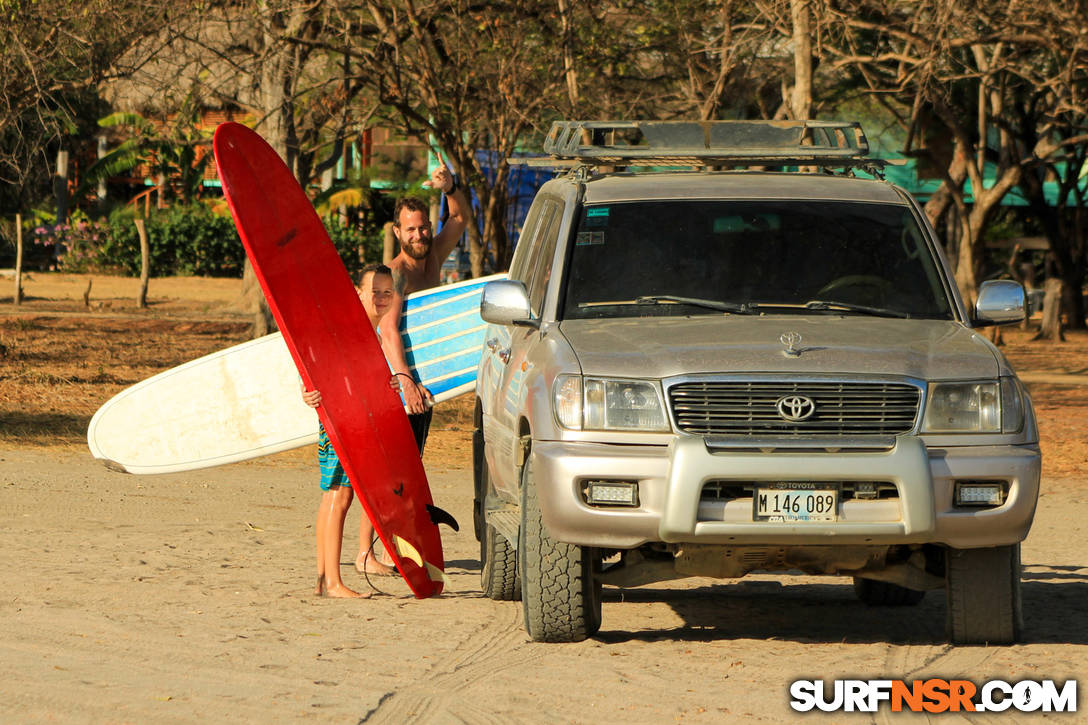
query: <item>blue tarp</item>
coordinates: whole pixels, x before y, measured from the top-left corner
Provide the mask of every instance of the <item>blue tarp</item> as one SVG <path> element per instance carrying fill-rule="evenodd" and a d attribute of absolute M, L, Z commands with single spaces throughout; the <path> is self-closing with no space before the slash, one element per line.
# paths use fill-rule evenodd
<path fill-rule="evenodd" d="M 507 184 L 508 192 L 508 203 L 505 224 L 506 233 L 512 250 L 516 245 L 528 211 L 538 189 L 546 182 L 555 176 L 555 170 L 537 168 L 520 165 L 512 165 L 509 171 Z M 496 168 L 503 158 L 497 151 L 477 151 L 477 157 L 489 182 L 493 183 L 496 175 Z M 457 255 L 457 260 L 447 261 L 458 268 L 467 266 L 467 243 L 464 239 L 451 256 Z M 471 192 L 471 201 L 481 233 L 483 229 L 482 209 L 475 194 Z M 444 219 L 447 212 L 444 196 L 441 215 Z M 495 260 L 489 259 L 487 263 L 492 271 L 495 267 Z"/>

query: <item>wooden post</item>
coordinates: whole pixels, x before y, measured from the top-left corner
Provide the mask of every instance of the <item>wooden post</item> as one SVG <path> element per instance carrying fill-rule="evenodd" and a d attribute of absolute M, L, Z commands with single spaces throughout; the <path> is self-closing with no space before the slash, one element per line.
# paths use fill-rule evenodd
<path fill-rule="evenodd" d="M 16 251 L 15 274 L 15 281 L 14 304 L 19 306 L 22 301 L 23 292 L 21 284 L 22 278 L 23 248 L 23 244 L 22 221 L 21 214 L 17 213 L 15 218 L 16 220 Z"/>
<path fill-rule="evenodd" d="M 68 203 L 68 172 L 69 152 L 65 150 L 58 150 L 56 164 L 56 173 L 54 179 L 54 188 L 56 200 L 56 225 L 67 223 Z"/>
<path fill-rule="evenodd" d="M 135 223 L 140 241 L 141 257 L 141 276 L 140 287 L 137 302 L 139 308 L 147 308 L 147 294 L 149 275 L 150 256 L 148 236 L 146 229 L 145 220 L 141 218 L 136 218 Z"/>
<path fill-rule="evenodd" d="M 101 159 L 108 155 L 108 147 L 106 135 L 101 135 L 97 137 L 97 159 Z M 104 177 L 98 181 L 97 188 L 97 198 L 100 203 L 106 200 L 107 192 L 107 185 Z"/>

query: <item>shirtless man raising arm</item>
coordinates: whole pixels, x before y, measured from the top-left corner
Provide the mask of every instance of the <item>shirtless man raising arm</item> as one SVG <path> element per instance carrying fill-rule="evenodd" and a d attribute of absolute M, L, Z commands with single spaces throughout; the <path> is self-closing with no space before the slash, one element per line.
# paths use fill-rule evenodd
<path fill-rule="evenodd" d="M 429 185 L 442 191 L 446 195 L 449 215 L 439 234 L 433 235 L 429 217 L 429 207 L 425 201 L 412 197 L 403 197 L 398 200 L 394 212 L 394 234 L 400 244 L 400 252 L 388 265 L 393 271 L 396 295 L 391 310 L 383 322 L 381 331 L 385 348 L 394 372 L 408 374 L 409 370 L 403 351 L 399 330 L 404 298 L 407 294 L 439 286 L 441 267 L 466 228 L 468 201 L 463 191 L 457 186 L 450 170 L 444 164 L 433 171 Z M 421 452 L 430 420 L 430 411 L 416 385 L 403 385 L 403 393 Z M 417 426 L 422 426 L 422 437 Z"/>

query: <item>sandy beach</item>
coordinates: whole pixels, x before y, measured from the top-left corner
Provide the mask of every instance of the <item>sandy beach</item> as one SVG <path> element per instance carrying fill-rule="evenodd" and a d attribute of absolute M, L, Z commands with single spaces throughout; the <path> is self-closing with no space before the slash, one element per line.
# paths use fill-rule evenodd
<path fill-rule="evenodd" d="M 139 477 L 107 471 L 81 451 L 0 450 L 0 575 L 5 596 L 0 607 L 0 715 L 8 722 L 109 722 L 278 721 L 483 723 L 534 722 L 792 721 L 786 692 L 793 679 L 814 677 L 1015 679 L 1072 679 L 1088 672 L 1088 563 L 1081 545 L 1088 533 L 1088 492 L 1080 481 L 1049 481 L 1024 552 L 1025 643 L 1011 648 L 949 648 L 944 642 L 942 593 L 930 592 L 920 606 L 904 609 L 868 608 L 855 599 L 848 579 L 760 575 L 730 583 L 698 579 L 623 591 L 607 590 L 601 635 L 572 646 L 529 643 L 523 631 L 520 604 L 493 602 L 480 596 L 478 549 L 470 531 L 445 536 L 451 591 L 436 600 L 414 600 L 401 580 L 372 579 L 383 592 L 366 601 L 329 600 L 312 596 L 315 468 L 294 455 L 184 474 Z M 429 466 L 435 497 L 463 522 L 470 521 L 470 471 Z M 357 547 L 356 511 L 349 518 L 346 553 Z M 343 567 L 348 585 L 369 586 L 349 565 Z"/>
<path fill-rule="evenodd" d="M 318 499 L 315 451 L 300 450 L 230 466 L 162 476 L 136 476 L 110 471 L 92 459 L 78 435 L 95 406 L 126 385 L 178 360 L 165 354 L 147 367 L 124 354 L 49 378 L 32 367 L 49 356 L 31 345 L 32 334 L 56 335 L 63 309 L 40 302 L 19 310 L 0 304 L 0 418 L 21 416 L 0 438 L 0 720 L 7 722 L 175 723 L 212 722 L 537 723 L 796 722 L 787 691 L 797 678 L 1067 680 L 1088 674 L 1088 477 L 1084 472 L 1083 394 L 1071 385 L 1033 387 L 1050 443 L 1035 526 L 1023 546 L 1025 630 L 1023 643 L 1009 647 L 949 647 L 944 640 L 944 592 L 930 592 L 916 608 L 871 608 L 857 601 L 849 579 L 760 574 L 735 581 L 692 579 L 626 590 L 605 588 L 602 631 L 589 641 L 561 646 L 528 642 L 519 603 L 493 602 L 480 594 L 478 545 L 471 532 L 471 472 L 468 462 L 469 431 L 462 425 L 442 423 L 425 460 L 436 503 L 460 519 L 460 533 L 443 532 L 451 588 L 439 598 L 417 601 L 398 578 L 363 578 L 350 566 L 357 544 L 359 505 L 348 514 L 343 573 L 349 587 L 378 589 L 370 600 L 332 600 L 313 596 L 315 516 Z M 1025 722 L 1045 717 L 1014 712 L 928 716 L 945 723 Z M 812 722 L 889 722 L 901 713 L 805 715 Z M 184 334 L 205 336 L 208 349 L 226 346 L 239 332 L 197 328 Z M 1080 375 L 1084 370 L 1055 367 L 1043 347 L 1035 373 Z M 157 322 L 161 343 L 169 347 L 182 333 Z M 59 398 L 87 401 L 74 412 L 64 410 Z M 1049 715 L 1073 723 L 1083 715 Z"/>

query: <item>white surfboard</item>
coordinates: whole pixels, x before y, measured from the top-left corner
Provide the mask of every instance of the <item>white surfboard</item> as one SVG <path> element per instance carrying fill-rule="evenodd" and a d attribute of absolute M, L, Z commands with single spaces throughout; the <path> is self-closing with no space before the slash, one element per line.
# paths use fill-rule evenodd
<path fill-rule="evenodd" d="M 154 376 L 116 394 L 95 413 L 88 427 L 88 444 L 92 454 L 112 468 L 140 475 L 196 470 L 250 459 L 316 443 L 318 431 L 317 413 L 302 402 L 297 371 L 281 335 L 276 333 L 207 355 Z M 406 298 L 401 328 L 408 363 L 438 403 L 474 389 L 476 369 L 483 348 L 485 324 L 479 316 L 479 304 L 484 284 L 507 276 L 499 274 L 415 293 Z"/>

